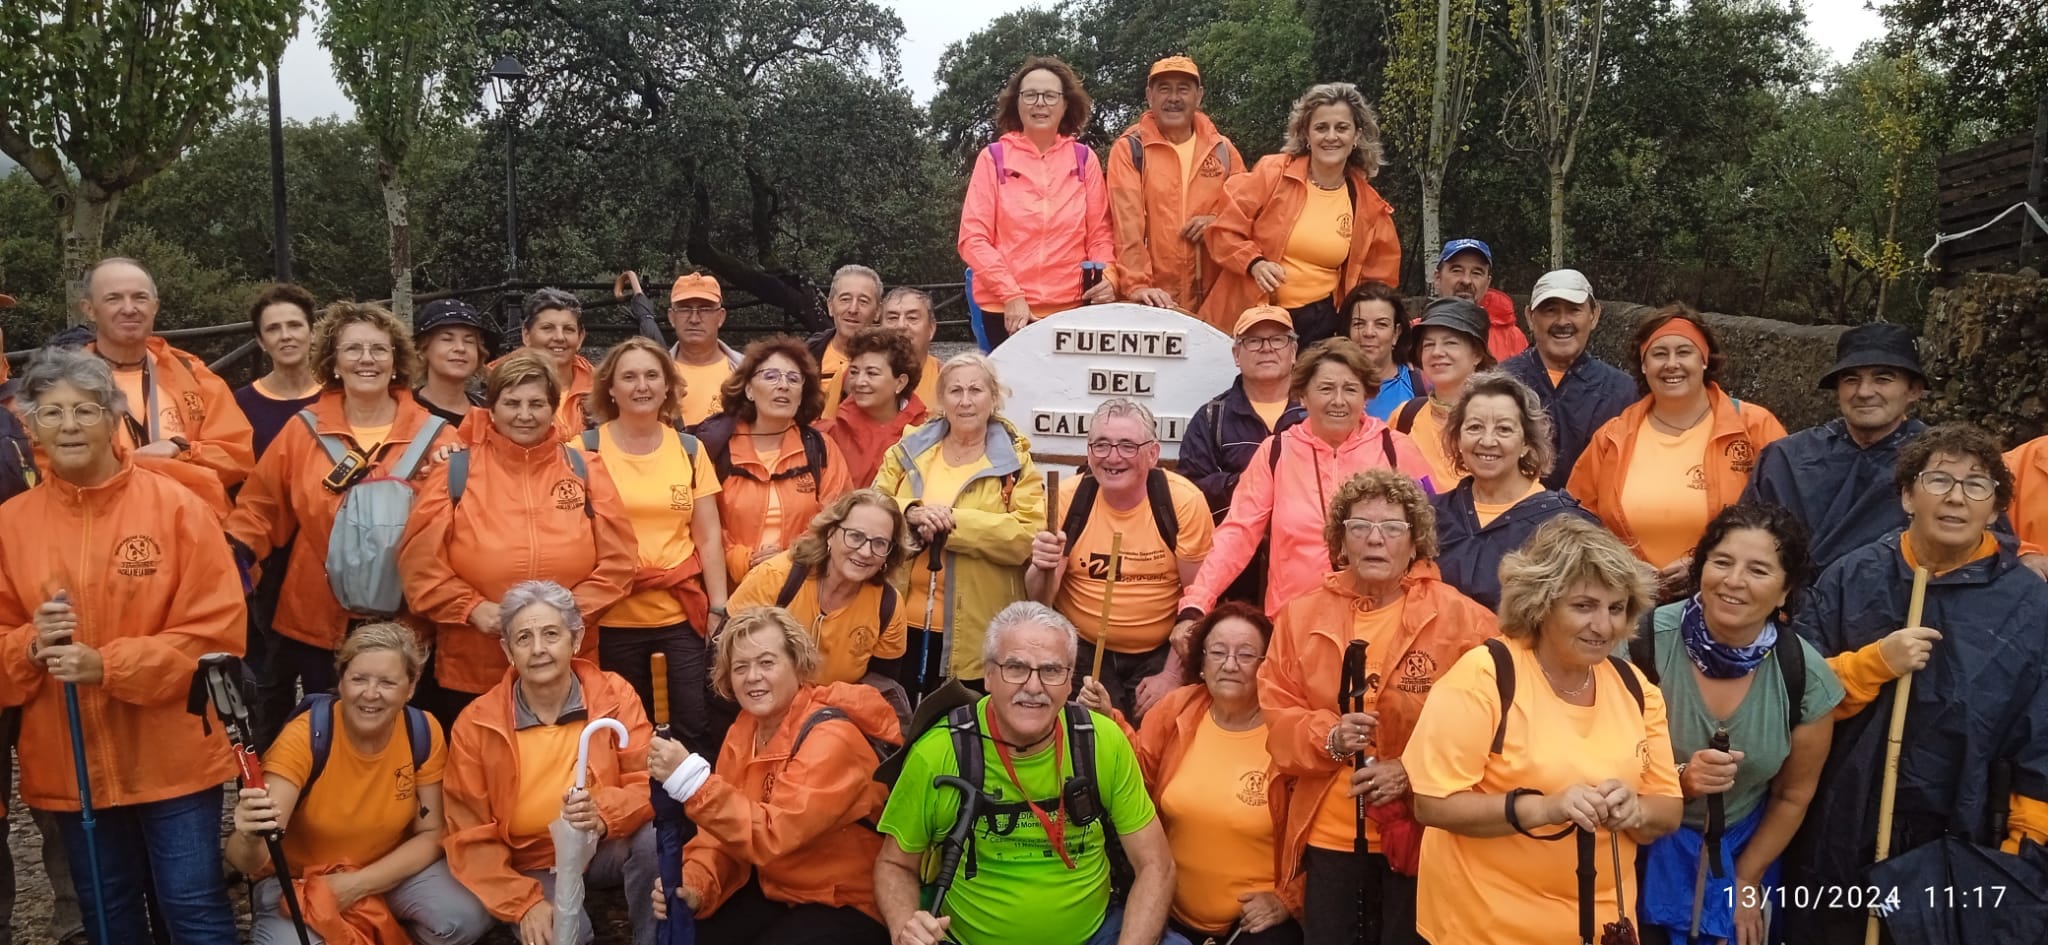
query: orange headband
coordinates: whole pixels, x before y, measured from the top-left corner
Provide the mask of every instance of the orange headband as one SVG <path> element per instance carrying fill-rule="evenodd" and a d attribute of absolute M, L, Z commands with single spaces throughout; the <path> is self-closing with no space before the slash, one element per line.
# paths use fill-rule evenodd
<path fill-rule="evenodd" d="M 1649 347 L 1661 338 L 1675 336 L 1692 342 L 1704 356 L 1711 354 L 1711 349 L 1702 331 L 1688 318 L 1681 316 L 1671 318 L 1654 332 L 1644 343 L 1638 354 L 1639 359 L 1646 353 Z"/>

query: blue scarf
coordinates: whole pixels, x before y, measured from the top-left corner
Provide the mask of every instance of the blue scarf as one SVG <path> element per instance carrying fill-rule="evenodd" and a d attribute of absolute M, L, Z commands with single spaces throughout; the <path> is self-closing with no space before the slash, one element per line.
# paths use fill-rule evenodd
<path fill-rule="evenodd" d="M 1721 679 L 1739 678 L 1751 673 L 1772 650 L 1779 635 L 1775 620 L 1768 621 L 1754 643 L 1745 647 L 1733 647 L 1715 640 L 1707 629 L 1699 596 L 1695 594 L 1684 603 L 1681 620 L 1681 634 L 1687 653 L 1694 665 L 1708 678 Z"/>

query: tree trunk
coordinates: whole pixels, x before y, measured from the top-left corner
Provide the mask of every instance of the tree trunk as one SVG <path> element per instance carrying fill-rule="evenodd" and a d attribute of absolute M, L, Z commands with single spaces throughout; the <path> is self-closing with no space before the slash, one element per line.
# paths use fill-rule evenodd
<path fill-rule="evenodd" d="M 1425 164 L 1421 174 L 1422 282 L 1422 286 L 1430 286 L 1435 268 L 1440 264 L 1439 255 L 1442 247 L 1441 228 L 1441 215 L 1444 174 L 1441 169 L 1432 167 L 1436 162 L 1432 160 Z"/>
<path fill-rule="evenodd" d="M 711 239 L 711 204 L 708 189 L 700 180 L 693 188 L 694 212 L 690 218 L 686 247 L 690 261 L 706 268 L 725 282 L 784 312 L 787 320 L 809 331 L 819 331 L 831 324 L 820 303 L 821 294 L 815 286 L 797 274 L 754 266 L 739 257 L 716 246 Z"/>
<path fill-rule="evenodd" d="M 412 263 L 408 206 L 402 170 L 396 164 L 380 163 L 380 178 L 389 230 L 389 257 L 392 282 L 391 309 L 400 321 L 408 326 L 412 324 Z"/>
<path fill-rule="evenodd" d="M 59 227 L 63 250 L 63 270 L 67 288 L 67 309 L 71 324 L 81 324 L 85 317 L 80 304 L 85 296 L 85 275 L 90 266 L 103 256 L 105 231 L 118 205 L 120 193 L 109 193 L 90 181 L 80 181 L 57 199 L 60 211 Z"/>
<path fill-rule="evenodd" d="M 1549 268 L 1555 270 L 1564 267 L 1566 183 L 1566 169 L 1561 159 L 1553 157 L 1549 165 L 1549 230 L 1550 234 L 1549 257 Z"/>

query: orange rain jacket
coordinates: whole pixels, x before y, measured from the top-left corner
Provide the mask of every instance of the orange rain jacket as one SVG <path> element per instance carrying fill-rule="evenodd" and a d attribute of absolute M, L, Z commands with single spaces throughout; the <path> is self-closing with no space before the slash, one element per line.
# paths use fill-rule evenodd
<path fill-rule="evenodd" d="M 855 406 L 841 410 L 834 418 L 820 422 L 817 427 L 837 445 L 849 464 L 849 488 L 866 488 L 873 484 L 888 449 L 900 441 L 906 429 L 923 424 L 930 419 L 932 412 L 919 394 L 912 392 L 901 410 L 887 423 L 877 423 Z"/>
<path fill-rule="evenodd" d="M 1717 384 L 1707 384 L 1713 426 L 1702 470 L 1704 474 L 1709 517 L 1737 502 L 1764 446 L 1787 435 L 1779 420 L 1762 405 L 1730 398 Z M 1597 430 L 1568 479 L 1567 491 L 1641 558 L 1643 553 L 1627 524 L 1621 499 L 1637 438 L 1651 410 L 1652 397 L 1644 396 Z"/>
<path fill-rule="evenodd" d="M 550 439 L 530 448 L 520 447 L 497 431 L 486 413 L 474 410 L 456 438 L 470 453 L 469 475 L 461 505 L 451 503 L 447 463 L 432 472 L 415 504 L 399 555 L 409 606 L 435 624 L 438 650 L 437 675 L 442 685 L 468 694 L 488 690 L 509 667 L 498 636 L 484 634 L 469 623 L 470 614 L 482 603 L 499 601 L 515 584 L 528 580 L 552 580 L 573 591 L 587 625 L 581 656 L 595 655 L 600 615 L 628 593 L 638 568 L 638 545 L 620 499 L 599 455 L 586 456 L 588 482 L 579 479 L 567 461 L 566 447 Z"/>
<path fill-rule="evenodd" d="M 1243 311 L 1268 299 L 1248 273 L 1253 263 L 1262 259 L 1278 263 L 1283 257 L 1290 237 L 1307 201 L 1309 157 L 1279 154 L 1263 157 L 1248 174 L 1229 179 L 1223 211 L 1205 234 L 1206 247 L 1220 269 L 1201 308 L 1201 317 L 1213 325 L 1233 325 Z M 1374 280 L 1397 286 L 1399 282 L 1401 253 L 1390 206 L 1377 192 L 1360 169 L 1346 168 L 1356 194 L 1352 217 L 1351 248 L 1332 300 L 1333 304 L 1360 282 Z"/>
<path fill-rule="evenodd" d="M 516 923 L 542 896 L 541 883 L 521 873 L 553 867 L 556 853 L 550 836 L 513 840 L 506 828 L 523 791 L 538 791 L 562 796 L 570 784 L 522 783 L 516 745 L 514 695 L 517 674 L 508 668 L 494 687 L 477 699 L 457 719 L 449 739 L 444 788 L 447 828 L 442 844 L 452 873 L 499 920 Z M 647 770 L 648 747 L 654 734 L 637 695 L 624 679 L 580 658 L 572 661 L 589 719 L 614 718 L 627 727 L 628 747 L 621 752 L 610 734 L 600 733 L 591 740 L 587 785 L 609 838 L 627 838 L 652 819 Z"/>
<path fill-rule="evenodd" d="M 775 469 L 769 469 L 754 449 L 749 424 L 737 421 L 729 445 L 729 461 L 736 474 L 724 478 L 718 498 L 729 587 L 737 588 L 752 566 L 751 559 L 764 540 L 764 515 L 771 490 L 778 495 L 781 512 L 781 548 L 792 549 L 814 516 L 852 487 L 850 463 L 832 436 L 823 436 L 826 463 L 823 472 L 775 480 L 773 475 L 804 465 L 807 459 L 799 435 L 793 428 L 784 435 Z"/>
<path fill-rule="evenodd" d="M 1173 690 L 1149 711 L 1133 740 L 1144 781 L 1157 805 L 1192 745 L 1204 717 L 1210 712 L 1213 701 L 1204 683 L 1196 683 Z M 1275 891 L 1294 915 L 1301 916 L 1305 897 L 1305 875 L 1298 870 L 1289 870 L 1281 860 L 1285 844 L 1275 842 Z M 1267 804 L 1276 837 L 1284 836 L 1292 782 L 1269 760 L 1266 774 Z M 1285 878 L 1294 873 L 1292 884 Z"/>
<path fill-rule="evenodd" d="M 2023 545 L 2048 547 L 2048 437 L 2041 437 L 2027 442 L 2004 454 L 2003 458 L 2014 479 L 2013 495 L 2008 512 L 2015 534 Z"/>
<path fill-rule="evenodd" d="M 145 342 L 148 354 L 147 377 L 156 386 L 158 415 L 175 414 L 191 447 L 177 457 L 212 471 L 225 489 L 232 489 L 249 475 L 255 464 L 254 432 L 226 383 L 208 369 L 202 359 L 174 347 L 161 338 L 152 336 Z M 142 445 L 134 442 L 126 423 L 121 423 L 116 442 L 131 448 Z M 38 467 L 48 469 L 47 457 L 38 450 Z M 147 414 L 146 405 L 130 405 L 135 412 Z M 151 435 L 156 436 L 160 423 L 149 424 Z"/>
<path fill-rule="evenodd" d="M 1291 798 L 1280 853 L 1285 884 L 1301 880 L 1300 863 L 1321 804 L 1335 779 L 1350 776 L 1350 765 L 1333 760 L 1326 749 L 1329 732 L 1339 720 L 1342 656 L 1366 607 L 1348 571 L 1326 575 L 1321 587 L 1294 600 L 1278 616 L 1267 656 L 1259 671 L 1260 699 L 1269 728 L 1268 749 L 1278 770 L 1292 783 Z M 1373 755 L 1396 759 L 1404 752 L 1432 686 L 1465 652 L 1498 633 L 1496 615 L 1441 581 L 1434 561 L 1422 560 L 1413 564 L 1402 582 L 1405 609 L 1394 641 L 1375 641 L 1367 649 L 1368 711 L 1378 713 Z M 1369 819 L 1367 833 L 1372 849 L 1378 850 L 1378 825 Z"/>
<path fill-rule="evenodd" d="M 282 429 L 239 494 L 225 527 L 229 537 L 247 547 L 260 562 L 276 549 L 289 545 L 291 549 L 273 626 L 284 636 L 324 649 L 334 649 L 345 636 L 350 615 L 342 610 L 330 587 L 325 562 L 335 518 L 344 497 L 322 485 L 334 465 L 321 443 L 295 415 Z M 413 398 L 400 396 L 390 433 L 371 466 L 370 477 L 387 477 L 430 416 Z M 341 392 L 329 390 L 311 406 L 319 431 L 354 445 Z M 431 465 L 431 450 L 412 477 L 416 484 L 427 478 Z M 435 446 L 455 440 L 456 427 L 443 425 Z"/>
<path fill-rule="evenodd" d="M 867 737 L 898 744 L 903 741 L 896 713 L 876 689 L 860 684 L 834 683 L 801 688 L 766 745 L 756 752 L 757 718 L 743 712 L 724 742 L 712 775 L 684 806 L 698 833 L 684 846 L 683 883 L 701 895 L 699 917 L 711 915 L 756 873 L 764 894 L 774 902 L 856 908 L 880 921 L 873 885 L 873 867 L 882 836 L 865 824 L 879 819 L 890 789 L 872 778 L 880 760 Z M 820 722 L 792 755 L 796 735 L 814 713 L 831 706 L 844 712 L 850 724 Z"/>
<path fill-rule="evenodd" d="M 1111 145 L 1108 162 L 1109 207 L 1120 275 L 1119 294 L 1126 299 L 1140 289 L 1159 288 L 1171 294 L 1177 304 L 1191 312 L 1198 310 L 1207 287 L 1218 278 L 1218 265 L 1205 246 L 1182 238 L 1181 231 L 1191 217 L 1220 214 L 1224 205 L 1224 185 L 1229 178 L 1246 170 L 1243 158 L 1205 113 L 1193 114 L 1194 158 L 1198 165 L 1191 180 L 1177 150 L 1160 131 L 1150 110 Z M 1131 140 L 1138 140 L 1145 167 L 1141 170 L 1131 155 Z M 1216 326 L 1227 333 L 1234 327 L 1235 318 Z"/>
<path fill-rule="evenodd" d="M 985 147 L 976 159 L 960 216 L 956 250 L 973 273 L 973 296 L 982 309 L 999 316 L 1007 300 L 1025 298 L 1037 317 L 1079 306 L 1082 296 L 1082 261 L 1114 262 L 1117 254 L 1109 222 L 1107 187 L 1099 157 L 1083 145 L 1078 162 L 1075 139 L 1063 135 L 1042 154 L 1022 132 L 1011 132 L 999 138 L 1007 179 L 999 180 L 991 151 Z M 1114 270 L 1106 276 L 1113 286 L 1121 283 Z"/>
<path fill-rule="evenodd" d="M 80 806 L 62 685 L 30 657 L 34 610 L 64 589 L 78 614 L 77 642 L 97 649 L 105 665 L 102 684 L 77 686 L 94 801 L 101 809 L 151 803 L 213 789 L 236 774 L 225 736 L 217 727 L 209 734 L 185 706 L 199 656 L 214 652 L 243 654 L 247 614 L 236 566 L 212 508 L 171 477 L 131 463 L 123 452 L 121 470 L 101 485 L 81 489 L 56 476 L 7 503 L 0 513 L 0 706 L 22 706 L 20 795 L 32 808 L 76 812 Z"/>

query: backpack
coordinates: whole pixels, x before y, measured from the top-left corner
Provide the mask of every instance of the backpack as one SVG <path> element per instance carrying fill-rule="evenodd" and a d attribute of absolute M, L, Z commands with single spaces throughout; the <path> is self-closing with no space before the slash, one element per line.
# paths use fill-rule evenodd
<path fill-rule="evenodd" d="M 808 567 L 792 558 L 792 569 L 777 594 L 774 606 L 787 608 L 808 578 Z M 893 586 L 885 582 L 882 586 L 882 597 L 879 610 L 880 629 L 885 630 L 893 620 L 897 604 L 897 596 Z"/>
<path fill-rule="evenodd" d="M 1787 631 L 1781 634 L 1781 643 L 1772 647 L 1771 658 L 1777 662 L 1788 703 L 1786 720 L 1788 732 L 1796 729 L 1801 722 L 1801 711 L 1806 684 L 1807 671 L 1803 647 L 1796 636 Z M 1643 617 L 1636 635 L 1629 643 L 1629 659 L 1640 670 L 1652 685 L 1660 685 L 1660 675 L 1655 656 L 1653 609 Z M 1791 638 L 1789 647 L 1783 641 L 1788 634 Z"/>
<path fill-rule="evenodd" d="M 33 449 L 22 425 L 10 411 L 0 407 L 0 503 L 33 487 L 39 480 Z"/>
<path fill-rule="evenodd" d="M 1144 170 L 1144 160 L 1143 145 L 1138 134 L 1132 133 L 1124 136 L 1129 151 L 1129 155 L 1134 168 L 1142 177 Z M 1228 140 L 1219 140 L 1214 150 L 1214 155 L 1223 171 L 1226 181 L 1230 173 L 1229 144 Z"/>
<path fill-rule="evenodd" d="M 1148 474 L 1146 484 L 1147 496 L 1154 524 L 1170 555 L 1177 554 L 1179 532 L 1180 528 L 1169 482 L 1163 469 L 1154 468 Z M 1077 541 L 1085 529 L 1100 490 L 1100 482 L 1083 467 L 1061 528 L 1070 541 Z"/>
<path fill-rule="evenodd" d="M 1423 408 L 1427 406 L 1429 398 L 1425 396 L 1413 398 L 1403 404 L 1397 411 L 1392 420 L 1391 427 L 1405 434 L 1412 432 L 1415 421 Z"/>
<path fill-rule="evenodd" d="M 1013 175 L 1007 170 L 1004 158 L 1004 150 L 1002 142 L 996 141 L 987 146 L 996 172 L 999 186 L 1006 185 Z M 1072 144 L 1075 160 L 1074 174 L 1077 180 L 1085 182 L 1086 174 L 1087 160 L 1090 153 L 1086 145 L 1076 139 Z"/>
<path fill-rule="evenodd" d="M 408 447 L 385 475 L 368 477 L 348 487 L 337 510 L 324 561 L 329 587 L 343 609 L 358 614 L 395 615 L 404 608 L 403 586 L 398 571 L 398 552 L 417 493 L 411 481 L 445 422 L 431 415 L 419 427 Z M 314 413 L 308 408 L 297 415 L 334 464 L 340 465 L 353 454 L 352 447 L 337 436 L 319 433 Z M 389 442 L 365 465 L 371 465 L 388 450 Z"/>
<path fill-rule="evenodd" d="M 1502 752 L 1509 713 L 1516 690 L 1516 678 L 1512 655 L 1505 641 L 1497 637 L 1487 639 L 1484 643 L 1494 663 L 1501 707 L 1500 716 L 1491 742 L 1490 753 L 1497 756 Z M 1646 697 L 1640 680 L 1627 662 L 1616 656 L 1606 658 L 1617 672 L 1640 710 L 1644 710 Z"/>
<path fill-rule="evenodd" d="M 903 747 L 887 740 L 870 734 L 864 729 L 860 728 L 842 708 L 828 705 L 815 710 L 801 725 L 788 754 L 793 758 L 816 726 L 829 721 L 844 721 L 855 725 L 880 762 L 890 757 Z"/>
<path fill-rule="evenodd" d="M 332 751 L 336 729 L 334 704 L 337 696 L 329 692 L 309 693 L 294 709 L 289 717 L 308 716 L 311 750 L 311 763 L 305 782 L 299 786 L 299 805 L 303 806 L 304 801 L 323 772 Z M 411 769 L 416 777 L 427 761 L 433 745 L 427 712 L 407 703 L 404 708 L 404 730 L 409 743 Z"/>
<path fill-rule="evenodd" d="M 797 427 L 805 456 L 805 464 L 772 474 L 764 480 L 750 472 L 738 468 L 731 462 L 730 443 L 736 431 L 736 420 L 728 416 L 710 418 L 696 428 L 695 436 L 709 451 L 715 469 L 722 482 L 737 475 L 757 481 L 770 483 L 814 473 L 821 478 L 828 465 L 829 456 L 823 434 L 808 425 Z"/>
<path fill-rule="evenodd" d="M 449 488 L 451 508 L 458 507 L 464 494 L 469 473 L 469 452 L 459 451 L 452 454 L 449 459 Z M 587 519 L 594 519 L 594 511 L 588 491 L 589 476 L 587 465 L 582 454 L 563 445 L 564 456 L 573 473 L 584 483 L 583 509 Z"/>
<path fill-rule="evenodd" d="M 678 424 L 670 427 L 687 455 L 692 477 L 691 485 L 695 485 L 695 463 L 701 448 L 701 443 L 698 438 L 688 433 Z M 593 427 L 581 433 L 581 443 L 584 453 L 600 453 L 600 435 L 598 429 Z"/>
<path fill-rule="evenodd" d="M 1074 768 L 1059 797 L 1035 800 L 1040 809 L 1063 808 L 1071 801 L 1080 801 L 1093 810 L 1066 813 L 1069 824 L 1084 827 L 1099 819 L 1103 827 L 1105 851 L 1109 858 L 1113 901 L 1121 901 L 1136 875 L 1124 850 L 1110 812 L 1102 799 L 1095 758 L 1095 724 L 1089 709 L 1070 701 L 1064 708 L 1065 737 Z M 979 786 L 985 784 L 986 764 L 976 702 L 952 709 L 946 721 L 960 776 Z M 980 813 L 987 829 L 995 833 L 998 824 L 1015 825 L 1020 818 L 1031 817 L 1030 806 L 1025 799 L 997 802 L 983 791 Z M 973 878 L 976 870 L 972 832 L 962 863 L 966 877 Z"/>

